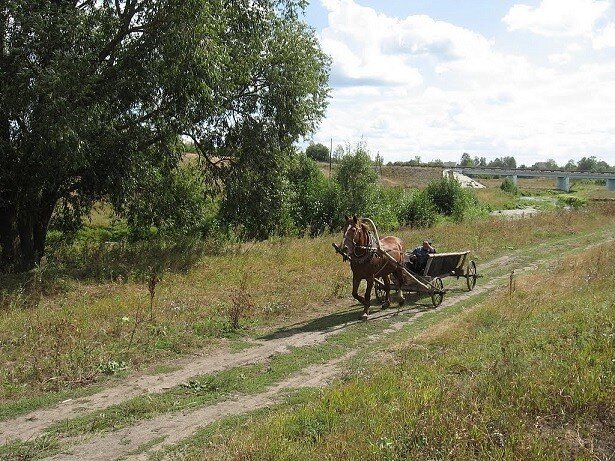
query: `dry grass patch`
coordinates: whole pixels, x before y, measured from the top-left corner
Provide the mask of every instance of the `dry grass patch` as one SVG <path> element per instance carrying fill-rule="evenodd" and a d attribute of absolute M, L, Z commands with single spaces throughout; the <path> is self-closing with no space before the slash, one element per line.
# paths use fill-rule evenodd
<path fill-rule="evenodd" d="M 223 255 L 202 256 L 190 270 L 168 271 L 159 274 L 161 280 L 156 287 L 153 320 L 147 314 L 150 304 L 147 281 L 125 275 L 106 283 L 77 278 L 45 276 L 32 287 L 15 286 L 0 292 L 0 404 L 9 404 L 22 397 L 83 386 L 105 375 L 131 370 L 202 347 L 222 347 L 238 335 L 225 315 L 239 286 L 250 303 L 250 314 L 241 320 L 239 334 L 250 334 L 315 317 L 321 317 L 340 307 L 335 300 L 350 293 L 350 272 L 330 247 L 332 241 L 339 241 L 340 234 L 313 239 L 283 239 L 242 245 Z M 586 210 L 556 214 L 545 214 L 535 218 L 510 222 L 492 219 L 460 223 L 445 223 L 428 230 L 405 229 L 398 232 L 410 249 L 427 237 L 432 238 L 439 251 L 473 250 L 473 258 L 481 261 L 519 249 L 615 225 L 614 207 L 606 205 Z"/>
<path fill-rule="evenodd" d="M 439 327 L 398 349 L 399 364 L 378 365 L 371 371 L 325 391 L 319 397 L 274 413 L 268 417 L 250 421 L 218 445 L 194 445 L 183 453 L 185 459 L 233 460 L 246 459 L 360 459 L 364 460 L 401 459 L 463 459 L 607 460 L 615 450 L 613 431 L 615 424 L 615 375 L 613 367 L 615 299 L 612 283 L 615 276 L 615 244 L 610 243 L 559 262 L 539 278 L 534 274 L 520 278 L 512 297 L 506 292 L 499 293 L 444 328 Z"/>

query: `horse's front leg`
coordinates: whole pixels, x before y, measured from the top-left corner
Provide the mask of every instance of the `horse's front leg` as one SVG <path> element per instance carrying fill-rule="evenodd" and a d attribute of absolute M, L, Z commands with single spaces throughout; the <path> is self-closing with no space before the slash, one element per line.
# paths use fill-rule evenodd
<path fill-rule="evenodd" d="M 369 315 L 370 304 L 371 292 L 373 287 L 374 281 L 374 276 L 370 276 L 366 278 L 367 287 L 366 287 L 364 303 L 364 310 L 363 314 L 361 318 L 366 321 Z"/>
<path fill-rule="evenodd" d="M 353 297 L 357 300 L 362 304 L 366 303 L 365 302 L 364 298 L 358 294 L 358 289 L 360 284 L 361 278 L 356 275 L 353 274 L 353 286 L 352 293 Z"/>

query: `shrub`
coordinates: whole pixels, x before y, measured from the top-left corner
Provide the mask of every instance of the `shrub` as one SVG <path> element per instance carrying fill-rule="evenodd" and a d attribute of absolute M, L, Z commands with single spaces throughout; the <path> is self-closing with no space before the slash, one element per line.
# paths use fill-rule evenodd
<path fill-rule="evenodd" d="M 342 215 L 340 204 L 340 196 L 339 191 L 332 182 L 327 179 L 314 161 L 304 155 L 297 155 L 290 161 L 288 172 L 288 178 L 290 186 L 289 203 L 289 211 L 295 227 L 301 232 L 306 230 L 312 235 L 316 235 L 325 231 L 331 227 L 336 220 L 336 215 Z"/>
<path fill-rule="evenodd" d="M 335 181 L 339 184 L 342 195 L 343 212 L 349 214 L 355 214 L 364 215 L 368 211 L 376 193 L 377 174 L 369 155 L 363 145 L 358 145 L 353 153 L 348 154 L 342 158 L 335 173 Z"/>
<path fill-rule="evenodd" d="M 224 181 L 224 194 L 220 207 L 219 217 L 221 222 L 232 229 L 235 234 L 244 239 L 265 239 L 274 235 L 287 235 L 293 232 L 294 228 L 289 208 L 290 204 L 289 198 L 290 188 L 286 173 L 288 159 L 286 155 L 278 153 L 270 158 L 259 158 L 246 155 L 229 171 Z"/>
<path fill-rule="evenodd" d="M 402 198 L 404 190 L 377 186 L 371 196 L 371 200 L 365 213 L 365 217 L 370 217 L 377 224 L 378 228 L 384 231 L 390 231 L 398 228 L 400 224 L 399 217 L 400 209 L 403 204 Z"/>
<path fill-rule="evenodd" d="M 462 220 L 465 214 L 473 207 L 478 206 L 478 201 L 471 191 L 463 189 L 457 180 L 446 178 L 430 182 L 424 191 L 434 204 L 440 214 L 446 216 L 450 216 L 457 221 Z"/>
<path fill-rule="evenodd" d="M 579 208 L 586 205 L 587 203 L 586 199 L 572 195 L 565 195 L 563 194 L 558 196 L 558 202 L 565 206 L 569 206 L 575 208 Z"/>
<path fill-rule="evenodd" d="M 216 205 L 214 199 L 207 194 L 204 186 L 206 179 L 203 172 L 196 164 L 185 164 L 178 168 L 168 171 L 160 169 L 153 169 L 145 170 L 145 174 L 137 179 L 125 192 L 127 199 L 113 204 L 119 216 L 124 217 L 136 238 L 147 238 L 153 234 L 192 235 L 202 234 L 205 228 L 209 227 L 214 218 Z"/>
<path fill-rule="evenodd" d="M 305 152 L 305 155 L 310 158 L 317 161 L 329 161 L 329 148 L 324 145 L 320 143 L 310 143 Z"/>
<path fill-rule="evenodd" d="M 505 192 L 513 195 L 517 195 L 519 193 L 518 188 L 509 178 L 505 178 L 501 185 L 500 184 L 500 189 Z"/>
<path fill-rule="evenodd" d="M 400 220 L 403 224 L 412 226 L 413 227 L 429 227 L 435 224 L 439 217 L 438 209 L 426 191 L 415 191 L 405 202 L 400 214 Z"/>

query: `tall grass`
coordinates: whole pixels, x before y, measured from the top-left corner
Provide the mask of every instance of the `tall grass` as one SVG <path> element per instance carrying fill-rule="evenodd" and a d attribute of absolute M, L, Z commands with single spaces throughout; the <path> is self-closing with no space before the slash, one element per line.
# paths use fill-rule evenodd
<path fill-rule="evenodd" d="M 157 274 L 161 280 L 156 288 L 155 319 L 142 320 L 150 304 L 148 285 L 151 269 L 166 256 L 141 244 L 97 249 L 101 255 L 93 257 L 87 248 L 70 253 L 63 263 L 60 254 L 58 264 L 76 264 L 77 271 L 54 272 L 53 268 L 42 267 L 26 281 L 4 276 L 0 281 L 0 403 L 49 391 L 78 387 L 96 380 L 108 371 L 119 370 L 109 364 L 122 362 L 131 370 L 165 358 L 188 352 L 198 347 L 223 344 L 236 335 L 227 314 L 232 306 L 237 287 L 242 286 L 252 306 L 248 317 L 241 320 L 242 334 L 250 334 L 280 323 L 291 323 L 323 315 L 339 308 L 335 300 L 350 293 L 350 271 L 330 247 L 332 241 L 339 241 L 341 235 L 335 234 L 313 239 L 273 239 L 269 241 L 238 244 L 217 255 L 189 246 L 171 253 L 191 264 L 165 263 Z M 531 249 L 535 244 L 615 225 L 615 216 L 612 205 L 557 214 L 547 214 L 513 223 L 492 219 L 458 223 L 444 222 L 428 230 L 405 229 L 398 232 L 409 249 L 429 237 L 440 251 L 472 250 L 474 259 L 481 261 L 521 248 Z M 89 273 L 103 275 L 91 278 L 80 276 Z M 144 263 L 132 267 L 131 258 Z"/>
<path fill-rule="evenodd" d="M 240 430 L 216 438 L 217 443 L 183 448 L 183 459 L 235 460 L 252 459 L 301 460 L 305 459 L 418 460 L 448 459 L 463 460 L 490 459 L 517 460 L 610 459 L 615 445 L 612 429 L 615 423 L 615 372 L 613 363 L 615 303 L 612 281 L 615 276 L 615 244 L 610 243 L 568 260 L 563 260 L 538 277 L 536 273 L 519 279 L 514 294 L 503 291 L 476 308 L 431 329 L 412 341 L 398 346 L 388 362 L 378 364 L 323 392 L 319 397 L 257 419 L 245 421 Z"/>

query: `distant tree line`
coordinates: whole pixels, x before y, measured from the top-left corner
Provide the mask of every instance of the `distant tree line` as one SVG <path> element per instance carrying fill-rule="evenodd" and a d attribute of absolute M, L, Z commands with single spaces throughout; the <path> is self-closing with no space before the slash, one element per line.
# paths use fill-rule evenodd
<path fill-rule="evenodd" d="M 543 169 L 556 169 L 572 171 L 601 172 L 611 172 L 615 171 L 615 166 L 610 166 L 607 162 L 598 159 L 594 156 L 586 157 L 581 158 L 578 162 L 570 160 L 564 165 L 559 165 L 552 159 L 535 163 L 531 166 L 527 166 L 523 164 L 518 166 L 516 159 L 512 156 L 502 156 L 488 161 L 486 157 L 472 156 L 468 153 L 463 153 L 459 161 L 456 165 L 464 167 L 524 168 Z M 421 156 L 416 156 L 412 159 L 407 161 L 402 161 L 388 162 L 387 165 L 398 166 L 444 166 L 446 163 L 439 159 L 426 162 L 421 161 Z"/>

